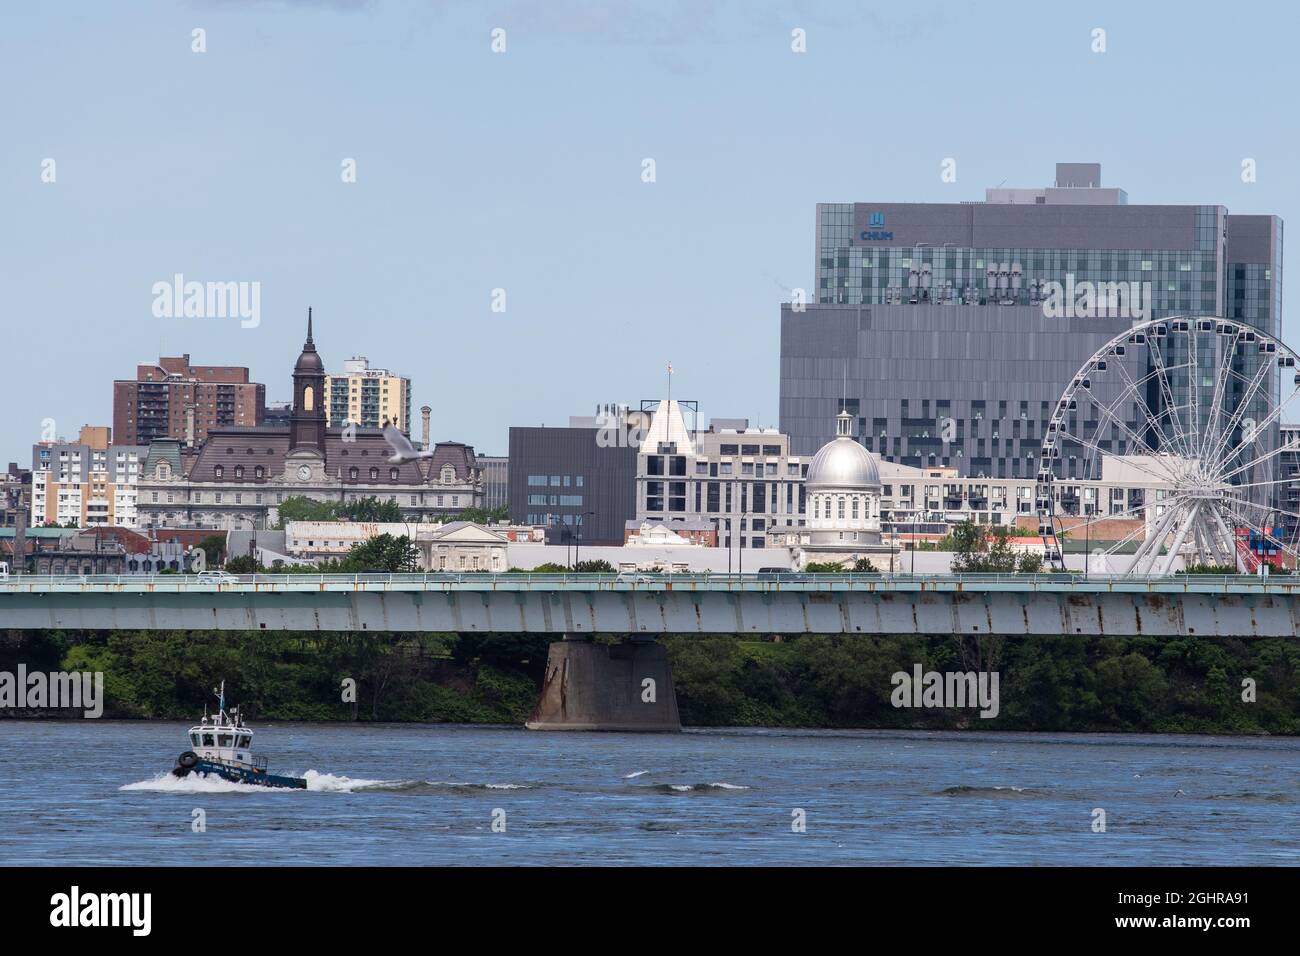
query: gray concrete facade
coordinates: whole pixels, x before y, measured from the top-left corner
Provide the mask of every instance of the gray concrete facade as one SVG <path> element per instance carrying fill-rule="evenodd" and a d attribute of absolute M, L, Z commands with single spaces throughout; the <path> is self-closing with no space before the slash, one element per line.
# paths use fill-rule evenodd
<path fill-rule="evenodd" d="M 871 451 L 890 461 L 915 467 L 954 467 L 960 475 L 1031 478 L 1036 474 L 1041 440 L 1065 385 L 1094 351 L 1131 326 L 1131 320 L 1111 318 L 1048 318 L 1034 306 L 896 305 L 814 305 L 797 312 L 788 303 L 781 308 L 780 429 L 790 435 L 793 454 L 810 455 L 833 437 L 835 416 L 843 405 L 856 419 L 855 435 Z"/>

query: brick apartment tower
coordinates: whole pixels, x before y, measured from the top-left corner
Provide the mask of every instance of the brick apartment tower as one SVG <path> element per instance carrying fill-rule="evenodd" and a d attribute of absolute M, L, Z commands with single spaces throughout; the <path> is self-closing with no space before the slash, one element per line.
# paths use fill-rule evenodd
<path fill-rule="evenodd" d="M 190 365 L 189 353 L 178 357 L 161 357 L 157 363 L 137 365 L 136 380 L 116 380 L 113 385 L 113 433 L 121 445 L 147 445 L 155 438 L 174 438 L 198 444 L 205 440 L 210 429 L 228 426 L 254 426 L 263 424 L 265 413 L 265 385 L 250 381 L 248 367 Z"/>

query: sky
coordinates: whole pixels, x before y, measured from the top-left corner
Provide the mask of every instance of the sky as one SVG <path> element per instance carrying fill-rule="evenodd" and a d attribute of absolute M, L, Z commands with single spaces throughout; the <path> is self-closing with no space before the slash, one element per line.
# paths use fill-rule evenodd
<path fill-rule="evenodd" d="M 48 418 L 70 439 L 82 424 L 111 424 L 111 383 L 161 355 L 188 353 L 196 364 L 248 366 L 271 400 L 286 400 L 310 305 L 327 370 L 358 354 L 413 380 L 413 407 L 432 406 L 433 439 L 467 441 L 483 454 L 506 454 L 510 425 L 562 425 L 604 403 L 663 398 L 671 362 L 673 397 L 698 400 L 701 415 L 778 425 L 779 303 L 813 282 L 815 203 L 980 201 L 987 186 L 1048 186 L 1057 161 L 1102 162 L 1104 184 L 1126 188 L 1131 203 L 1224 204 L 1232 213 L 1298 216 L 1296 3 L 1252 2 L 1247 16 L 1213 2 L 846 2 L 566 0 L 200 0 L 5 4 L 0 22 L 0 314 L 8 402 L 0 433 L 0 460 L 26 464 Z M 180 273 L 187 281 L 258 283 L 258 320 L 161 314 L 154 287 Z M 1284 280 L 1283 339 L 1300 347 L 1293 294 Z M 1287 246 L 1284 272 L 1298 277 L 1295 245 Z M 1242 182 L 1242 160 L 1254 159 L 1256 181 Z M 941 164 L 956 160 L 956 182 L 942 181 Z"/>

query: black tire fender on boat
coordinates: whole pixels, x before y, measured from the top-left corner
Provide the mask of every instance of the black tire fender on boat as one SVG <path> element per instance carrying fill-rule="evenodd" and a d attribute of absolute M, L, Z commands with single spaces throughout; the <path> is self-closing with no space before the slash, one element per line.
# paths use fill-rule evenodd
<path fill-rule="evenodd" d="M 185 751 L 177 759 L 177 765 L 186 770 L 192 769 L 198 763 L 198 756 L 192 751 Z"/>

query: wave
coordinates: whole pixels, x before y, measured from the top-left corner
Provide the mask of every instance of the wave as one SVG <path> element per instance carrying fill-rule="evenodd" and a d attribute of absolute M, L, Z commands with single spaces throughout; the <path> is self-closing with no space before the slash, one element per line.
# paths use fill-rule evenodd
<path fill-rule="evenodd" d="M 483 791 L 533 789 L 531 784 L 487 782 L 483 783 L 412 780 L 387 780 L 356 778 L 308 769 L 302 776 L 306 780 L 308 792 L 335 793 L 352 793 L 368 791 L 412 792 Z M 150 778 L 121 786 L 120 791 L 168 792 L 175 793 L 264 793 L 269 791 L 284 793 L 297 792 L 292 788 L 275 788 L 226 780 L 218 776 L 193 773 L 180 778 L 166 771 Z"/>
<path fill-rule="evenodd" d="M 713 791 L 729 791 L 748 790 L 750 787 L 723 782 L 715 782 L 713 783 L 681 784 L 659 784 L 652 788 L 664 793 L 708 792 Z"/>
<path fill-rule="evenodd" d="M 119 791 L 140 791 L 174 793 L 265 793 L 269 791 L 284 793 L 294 792 L 287 788 L 273 788 L 229 781 L 214 775 L 190 774 L 184 777 L 178 777 L 167 771 L 152 778 L 120 786 Z"/>
<path fill-rule="evenodd" d="M 1037 793 L 1034 789 L 1009 785 L 1003 786 L 974 786 L 960 785 L 945 788 L 937 795 L 948 796 L 1001 796 L 1008 797 L 1012 796 L 1031 795 Z"/>
<path fill-rule="evenodd" d="M 1233 793 L 1212 794 L 1206 799 L 1217 800 L 1229 800 L 1249 802 L 1258 802 L 1281 803 L 1291 802 L 1291 798 L 1288 794 L 1276 792 L 1266 793 L 1246 790 Z"/>
<path fill-rule="evenodd" d="M 226 780 L 214 774 L 191 773 L 184 777 L 178 777 L 169 772 L 163 772 L 152 778 L 120 786 L 119 791 L 136 791 L 182 793 L 288 793 L 299 792 L 294 788 L 279 788 Z M 380 789 L 389 785 L 390 781 L 360 779 L 308 770 L 302 775 L 307 784 L 306 791 L 325 792 L 353 792 L 366 789 Z"/>
<path fill-rule="evenodd" d="M 638 770 L 625 775 L 624 775 L 622 779 L 634 779 L 651 772 L 647 770 Z"/>
<path fill-rule="evenodd" d="M 318 772 L 314 770 L 307 770 L 303 776 L 307 783 L 307 790 L 318 792 L 352 792 L 365 789 L 382 789 L 391 782 L 380 780 L 356 779 L 345 776 Z"/>

